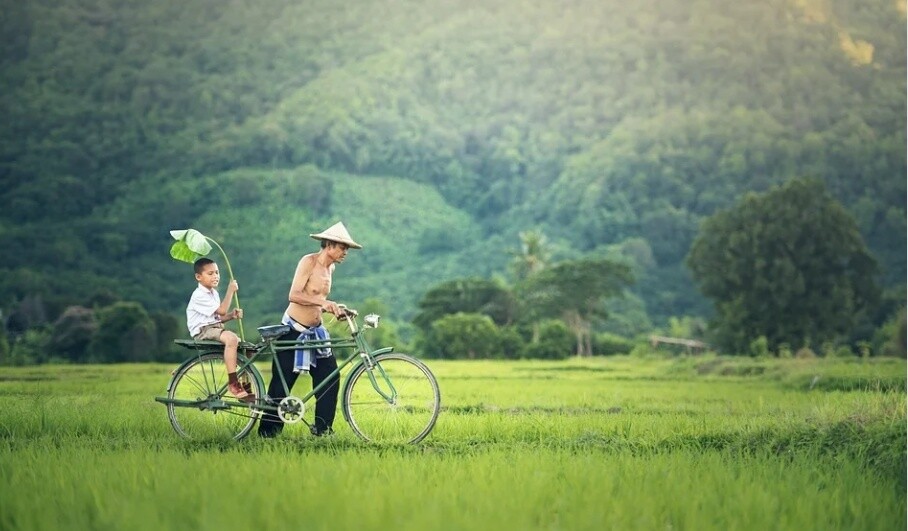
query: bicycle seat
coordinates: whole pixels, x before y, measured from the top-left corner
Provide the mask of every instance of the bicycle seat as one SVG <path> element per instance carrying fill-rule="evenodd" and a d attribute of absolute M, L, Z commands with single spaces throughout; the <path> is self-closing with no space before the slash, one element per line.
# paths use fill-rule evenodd
<path fill-rule="evenodd" d="M 265 326 L 257 328 L 261 336 L 264 340 L 273 339 L 282 336 L 286 334 L 292 330 L 290 326 L 281 324 L 282 325 L 273 325 Z"/>

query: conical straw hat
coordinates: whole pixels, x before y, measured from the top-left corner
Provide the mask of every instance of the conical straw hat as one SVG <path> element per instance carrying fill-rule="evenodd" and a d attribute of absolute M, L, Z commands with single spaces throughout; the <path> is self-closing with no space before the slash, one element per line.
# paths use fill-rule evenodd
<path fill-rule="evenodd" d="M 316 240 L 325 240 L 337 242 L 345 244 L 351 248 L 362 249 L 362 246 L 354 241 L 342 222 L 338 222 L 320 233 L 309 235 Z"/>

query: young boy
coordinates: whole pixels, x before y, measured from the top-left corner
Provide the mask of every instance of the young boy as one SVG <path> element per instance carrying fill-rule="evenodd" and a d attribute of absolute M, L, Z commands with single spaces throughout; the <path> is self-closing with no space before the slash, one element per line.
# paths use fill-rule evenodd
<path fill-rule="evenodd" d="M 239 382 L 236 374 L 237 362 L 237 350 L 239 339 L 235 333 L 224 329 L 223 323 L 230 320 L 242 318 L 243 312 L 238 308 L 228 312 L 234 294 L 238 289 L 238 284 L 235 279 L 230 282 L 226 292 L 225 299 L 221 302 L 217 289 L 220 279 L 219 267 L 213 260 L 202 257 L 194 263 L 195 277 L 199 284 L 191 297 L 186 310 L 189 333 L 196 340 L 209 340 L 218 341 L 224 344 L 224 359 L 228 375 L 228 391 L 243 402 L 255 402 L 255 396 L 247 392 Z"/>

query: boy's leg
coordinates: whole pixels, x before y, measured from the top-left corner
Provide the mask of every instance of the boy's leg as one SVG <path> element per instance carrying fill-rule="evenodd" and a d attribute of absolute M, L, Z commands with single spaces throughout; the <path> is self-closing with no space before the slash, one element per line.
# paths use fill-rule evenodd
<path fill-rule="evenodd" d="M 284 375 L 288 390 L 292 390 L 299 374 L 293 371 L 294 359 L 294 351 L 290 350 L 278 351 L 273 357 L 272 364 L 272 374 L 268 389 L 268 396 L 276 406 L 287 395 L 278 372 Z M 265 411 L 259 423 L 258 434 L 263 437 L 274 437 L 282 431 L 284 423 L 275 412 Z M 283 341 L 289 341 L 296 340 L 299 334 L 295 332 L 291 332 L 277 339 Z"/>
<path fill-rule="evenodd" d="M 319 435 L 331 429 L 335 418 L 339 387 L 339 375 L 336 374 L 326 386 L 316 397 L 314 433 Z M 314 388 L 330 376 L 337 367 L 337 362 L 334 356 L 323 358 L 318 358 L 315 367 L 312 368 L 311 373 Z"/>
<path fill-rule="evenodd" d="M 224 355 L 225 365 L 228 376 L 228 391 L 236 397 L 244 401 L 251 402 L 255 400 L 255 396 L 247 392 L 240 383 L 237 376 L 237 353 L 239 338 L 231 331 L 226 330 L 221 332 L 218 340 L 224 344 Z"/>
<path fill-rule="evenodd" d="M 225 330 L 220 333 L 219 341 L 225 345 L 224 350 L 224 357 L 226 369 L 228 374 L 235 374 L 237 369 L 237 351 L 239 338 L 231 331 Z"/>

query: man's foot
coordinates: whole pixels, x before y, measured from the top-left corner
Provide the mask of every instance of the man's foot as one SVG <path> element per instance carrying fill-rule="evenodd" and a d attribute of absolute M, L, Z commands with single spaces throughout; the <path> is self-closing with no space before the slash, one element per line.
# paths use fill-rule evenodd
<path fill-rule="evenodd" d="M 332 428 L 328 427 L 321 429 L 318 428 L 314 425 L 310 425 L 310 432 L 312 435 L 317 437 L 332 436 L 334 433 Z"/>

